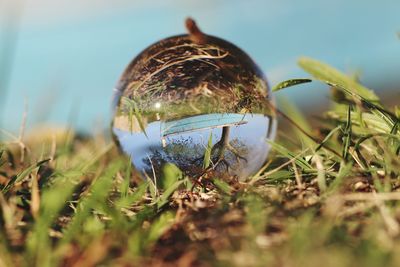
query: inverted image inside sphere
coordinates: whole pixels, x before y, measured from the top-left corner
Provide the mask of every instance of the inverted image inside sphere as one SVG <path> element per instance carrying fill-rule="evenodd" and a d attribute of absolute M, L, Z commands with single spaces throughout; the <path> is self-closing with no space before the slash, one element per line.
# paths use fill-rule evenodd
<path fill-rule="evenodd" d="M 267 140 L 274 136 L 275 118 L 266 80 L 260 70 L 248 55 L 234 45 L 224 40 L 201 33 L 201 38 L 195 38 L 190 34 L 167 38 L 152 45 L 139 54 L 128 66 L 118 82 L 114 101 L 115 109 L 113 124 L 113 134 L 122 151 L 131 157 L 134 165 L 141 173 L 158 174 L 166 162 L 174 163 L 187 174 L 194 175 L 210 170 L 221 174 L 245 177 L 257 171 L 265 161 L 269 150 Z"/>

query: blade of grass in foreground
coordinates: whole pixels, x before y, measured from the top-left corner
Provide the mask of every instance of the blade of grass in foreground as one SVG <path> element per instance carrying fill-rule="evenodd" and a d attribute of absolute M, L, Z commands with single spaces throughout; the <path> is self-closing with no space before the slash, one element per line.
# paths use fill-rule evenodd
<path fill-rule="evenodd" d="M 120 191 L 122 196 L 124 197 L 128 195 L 129 188 L 131 175 L 132 170 L 131 157 L 129 157 L 129 161 L 124 164 L 128 167 L 126 167 L 125 176 L 122 182 L 121 181 Z"/>
<path fill-rule="evenodd" d="M 160 209 L 165 205 L 168 203 L 170 197 L 179 187 L 184 181 L 185 180 L 179 180 L 177 181 L 164 191 L 164 192 L 160 197 L 157 202 L 157 208 Z"/>
<path fill-rule="evenodd" d="M 208 168 L 211 162 L 212 143 L 212 132 L 210 132 L 210 136 L 209 137 L 207 146 L 205 152 L 203 160 L 203 167 L 204 169 Z"/>
<path fill-rule="evenodd" d="M 323 82 L 327 82 L 331 84 L 337 84 L 365 98 L 370 101 L 380 102 L 378 96 L 371 90 L 361 85 L 346 75 L 342 73 L 334 68 L 328 65 L 317 60 L 306 57 L 301 57 L 298 62 L 301 67 L 317 79 Z"/>
<path fill-rule="evenodd" d="M 272 149 L 276 151 L 282 155 L 290 159 L 295 159 L 295 163 L 304 170 L 308 170 L 309 171 L 314 170 L 314 169 L 306 160 L 301 157 L 297 157 L 296 159 L 296 155 L 283 146 L 277 143 L 270 140 L 267 142 L 271 145 Z"/>
<path fill-rule="evenodd" d="M 116 161 L 109 166 L 103 175 L 93 181 L 92 185 L 90 187 L 89 192 L 85 197 L 81 198 L 76 208 L 76 212 L 72 218 L 71 222 L 66 229 L 64 233 L 63 242 L 69 242 L 80 231 L 82 223 L 87 219 L 90 215 L 91 210 L 99 209 L 102 210 L 107 204 L 107 199 L 114 180 L 113 177 L 121 167 L 121 161 Z"/>
<path fill-rule="evenodd" d="M 214 178 L 213 181 L 214 184 L 219 190 L 220 191 L 227 195 L 231 195 L 233 191 L 233 190 L 229 184 L 222 180 L 217 178 Z"/>
<path fill-rule="evenodd" d="M 140 201 L 144 196 L 149 186 L 149 183 L 146 181 L 139 185 L 136 189 L 132 194 L 122 195 L 120 199 L 116 202 L 116 207 L 121 208 L 126 208 L 130 207 L 133 203 Z"/>
<path fill-rule="evenodd" d="M 349 151 L 349 149 L 351 141 L 352 133 L 351 128 L 352 130 L 351 119 L 351 106 L 348 106 L 348 111 L 347 120 L 343 130 L 343 144 L 344 144 L 342 152 L 343 157 L 346 161 Z"/>
<path fill-rule="evenodd" d="M 300 79 L 292 79 L 284 81 L 278 84 L 272 88 L 272 92 L 275 92 L 283 89 L 289 87 L 305 83 L 313 82 L 312 81 L 311 79 L 298 78 Z"/>
<path fill-rule="evenodd" d="M 171 163 L 167 163 L 162 167 L 162 171 L 161 180 L 159 183 L 158 187 L 163 189 L 164 190 L 168 190 L 168 188 L 178 181 L 183 179 L 183 174 L 182 172 L 175 164 Z"/>
<path fill-rule="evenodd" d="M 41 198 L 39 215 L 32 231 L 27 240 L 27 250 L 28 256 L 27 260 L 31 263 L 36 262 L 35 266 L 51 266 L 52 251 L 49 233 L 50 228 L 56 217 L 67 204 L 72 195 L 73 190 L 75 186 L 74 184 L 63 180 L 62 182 L 57 182 L 50 188 L 44 191 Z"/>
<path fill-rule="evenodd" d="M 7 184 L 2 190 L 3 193 L 7 193 L 14 185 L 14 184 L 19 182 L 21 181 L 28 175 L 37 168 L 38 168 L 42 165 L 50 160 L 51 159 L 46 159 L 33 164 L 21 172 L 17 175 L 13 176 Z"/>

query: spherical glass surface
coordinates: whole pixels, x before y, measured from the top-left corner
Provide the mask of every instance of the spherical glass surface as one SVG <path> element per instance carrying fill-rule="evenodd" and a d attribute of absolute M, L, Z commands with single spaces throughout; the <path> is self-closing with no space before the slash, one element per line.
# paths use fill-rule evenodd
<path fill-rule="evenodd" d="M 122 152 L 130 156 L 133 164 L 142 175 L 151 177 L 159 175 L 164 164 L 168 162 L 177 165 L 185 174 L 195 176 L 209 171 L 217 175 L 229 175 L 243 179 L 257 172 L 265 162 L 270 149 L 268 139 L 274 139 L 276 128 L 276 122 L 269 89 L 264 75 L 249 56 L 236 46 L 219 38 L 206 35 L 205 41 L 197 42 L 189 35 L 181 35 L 162 40 L 148 47 L 131 62 L 122 75 L 115 88 L 113 105 L 115 110 L 112 125 L 113 136 Z"/>

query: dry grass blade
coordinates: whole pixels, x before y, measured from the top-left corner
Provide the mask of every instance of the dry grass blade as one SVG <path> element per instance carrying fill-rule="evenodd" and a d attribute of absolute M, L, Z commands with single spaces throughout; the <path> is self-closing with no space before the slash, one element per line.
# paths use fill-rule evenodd
<path fill-rule="evenodd" d="M 38 218 L 40 205 L 40 198 L 38 182 L 38 176 L 37 174 L 33 174 L 32 176 L 31 183 L 31 203 L 30 208 L 32 216 L 36 219 Z"/>
<path fill-rule="evenodd" d="M 269 176 L 273 174 L 287 166 L 291 164 L 292 164 L 306 153 L 309 149 L 307 149 L 296 155 L 286 162 L 275 168 L 256 177 L 253 177 L 251 181 L 249 183 L 250 185 L 254 185 L 257 182 L 263 179 L 268 179 L 268 175 Z"/>

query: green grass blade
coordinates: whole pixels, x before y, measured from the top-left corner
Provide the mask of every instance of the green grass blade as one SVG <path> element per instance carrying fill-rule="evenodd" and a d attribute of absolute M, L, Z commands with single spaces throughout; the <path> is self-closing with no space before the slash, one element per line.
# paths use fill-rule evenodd
<path fill-rule="evenodd" d="M 209 137 L 207 146 L 205 152 L 203 160 L 203 167 L 204 169 L 208 168 L 211 162 L 212 143 L 212 132 L 210 132 L 210 136 Z"/>
<path fill-rule="evenodd" d="M 163 212 L 153 223 L 148 233 L 147 239 L 148 245 L 147 243 L 147 247 L 156 241 L 174 224 L 175 214 L 170 211 L 166 211 L 168 212 Z"/>
<path fill-rule="evenodd" d="M 26 241 L 27 245 L 27 255 L 28 253 L 27 261 L 36 262 L 36 266 L 50 266 L 51 258 L 54 256 L 49 252 L 52 250 L 51 246 L 51 242 L 49 234 L 50 228 L 60 211 L 68 204 L 68 200 L 71 198 L 73 190 L 75 186 L 73 183 L 64 181 L 58 181 L 51 187 L 44 191 L 41 197 L 40 209 L 40 213 L 31 233 Z"/>
<path fill-rule="evenodd" d="M 175 192 L 184 181 L 185 180 L 178 180 L 168 188 L 167 188 L 158 200 L 156 204 L 158 209 L 162 208 L 165 205 L 169 202 L 169 199 L 171 195 Z"/>
<path fill-rule="evenodd" d="M 268 140 L 268 142 L 271 146 L 271 148 L 279 153 L 284 156 L 290 159 L 297 158 L 295 159 L 295 163 L 304 170 L 314 170 L 314 169 L 306 160 L 301 157 L 296 158 L 296 155 L 296 154 L 288 150 L 288 149 L 281 145 L 277 143 L 270 140 Z"/>
<path fill-rule="evenodd" d="M 272 92 L 275 92 L 281 90 L 285 88 L 290 87 L 301 84 L 306 83 L 308 83 L 312 81 L 313 80 L 309 79 L 300 78 L 298 79 L 292 79 L 281 82 L 272 88 Z"/>
<path fill-rule="evenodd" d="M 226 182 L 218 178 L 214 178 L 212 182 L 219 190 L 227 195 L 231 195 L 231 194 L 233 191 L 232 187 Z"/>
<path fill-rule="evenodd" d="M 161 179 L 158 184 L 158 186 L 165 190 L 174 185 L 175 183 L 183 178 L 183 174 L 182 172 L 175 164 L 171 163 L 166 163 L 162 168 L 162 174 Z"/>
<path fill-rule="evenodd" d="M 90 216 L 90 212 L 96 209 L 103 210 L 107 203 L 107 199 L 110 190 L 114 181 L 114 176 L 121 167 L 121 161 L 116 161 L 109 166 L 103 175 L 98 178 L 94 180 L 90 187 L 89 192 L 85 197 L 81 198 L 77 206 L 76 211 L 73 217 L 71 222 L 66 229 L 64 233 L 63 242 L 68 242 L 81 230 L 81 226 L 85 220 L 87 220 Z"/>
<path fill-rule="evenodd" d="M 40 161 L 30 166 L 21 172 L 17 175 L 13 176 L 7 184 L 2 190 L 3 193 L 7 193 L 13 186 L 16 183 L 21 181 L 28 175 L 33 171 L 38 168 L 42 165 L 49 161 L 51 159 L 46 159 L 41 161 Z"/>
<path fill-rule="evenodd" d="M 370 101 L 374 101 L 378 102 L 379 100 L 378 96 L 371 90 L 361 85 L 346 75 L 334 68 L 322 62 L 307 57 L 303 57 L 299 59 L 299 65 L 307 72 L 317 79 L 323 82 L 340 85 L 348 90 L 361 96 Z"/>
<path fill-rule="evenodd" d="M 341 129 L 341 126 L 338 126 L 336 127 L 330 131 L 318 146 L 316 147 L 315 152 L 319 151 L 325 144 L 337 131 Z"/>
<path fill-rule="evenodd" d="M 122 182 L 120 187 L 121 195 L 126 197 L 129 191 L 130 180 L 131 176 L 132 168 L 131 158 L 129 158 L 129 163 L 128 161 L 125 165 L 127 166 L 125 173 L 125 176 Z"/>
<path fill-rule="evenodd" d="M 351 111 L 351 106 L 348 106 L 347 120 L 343 130 L 343 146 L 342 155 L 344 159 L 347 159 L 348 154 L 350 145 L 351 144 L 352 130 Z"/>
<path fill-rule="evenodd" d="M 149 186 L 149 182 L 143 182 L 143 183 L 139 185 L 133 193 L 129 195 L 122 195 L 120 199 L 115 204 L 117 208 L 127 208 L 129 207 L 136 202 L 140 201 L 144 196 Z"/>
<path fill-rule="evenodd" d="M 141 130 L 145 135 L 148 138 L 144 125 L 142 115 L 135 101 L 131 99 L 126 97 L 122 97 L 122 100 L 121 100 L 124 106 L 125 106 L 129 109 L 129 113 L 130 123 L 132 127 L 132 112 L 133 110 L 133 114 L 137 120 L 138 123 Z"/>

